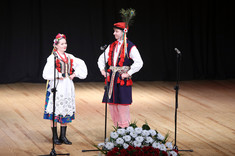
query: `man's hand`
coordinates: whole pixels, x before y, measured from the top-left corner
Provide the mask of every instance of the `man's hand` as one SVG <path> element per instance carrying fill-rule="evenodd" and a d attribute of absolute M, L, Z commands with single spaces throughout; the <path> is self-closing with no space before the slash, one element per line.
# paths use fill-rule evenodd
<path fill-rule="evenodd" d="M 129 78 L 131 76 L 127 73 L 124 73 L 121 75 L 122 79 Z"/>
<path fill-rule="evenodd" d="M 101 73 L 106 79 L 106 73 L 104 69 L 103 71 L 102 69 Z M 107 71 L 107 76 L 109 76 L 110 75 Z"/>

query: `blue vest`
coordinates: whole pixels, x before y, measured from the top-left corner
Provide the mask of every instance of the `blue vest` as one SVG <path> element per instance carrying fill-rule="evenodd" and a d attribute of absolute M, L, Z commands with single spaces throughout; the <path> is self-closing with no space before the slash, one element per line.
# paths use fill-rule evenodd
<path fill-rule="evenodd" d="M 121 75 L 117 72 L 114 79 L 113 90 L 112 94 L 111 99 L 108 99 L 108 97 L 105 97 L 109 95 L 105 93 L 107 92 L 105 91 L 103 99 L 103 103 L 108 102 L 106 103 L 113 104 L 117 104 L 130 105 L 132 102 L 132 86 L 126 86 L 127 79 L 124 79 L 125 85 L 120 85 L 120 83 L 117 83 L 118 78 L 121 79 Z M 135 46 L 131 41 L 127 40 L 128 45 L 127 49 L 127 53 L 128 57 L 126 56 L 124 59 L 123 66 L 130 66 L 133 64 L 133 60 L 130 57 L 130 52 L 132 47 Z M 120 56 L 119 54 L 119 57 L 117 61 L 117 66 L 119 66 Z M 110 83 L 109 81 L 107 85 L 109 88 Z M 112 53 L 112 58 L 114 54 L 114 50 Z M 111 70 L 110 75 L 112 75 L 112 71 Z M 113 59 L 112 61 L 112 66 L 113 64 Z"/>

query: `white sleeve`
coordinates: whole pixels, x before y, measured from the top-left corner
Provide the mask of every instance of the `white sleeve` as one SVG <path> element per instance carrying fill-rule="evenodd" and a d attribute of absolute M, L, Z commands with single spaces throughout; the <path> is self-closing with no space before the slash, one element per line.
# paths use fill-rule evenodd
<path fill-rule="evenodd" d="M 85 63 L 82 59 L 77 58 L 70 54 L 71 59 L 73 59 L 73 67 L 72 67 L 74 70 L 74 72 L 76 76 L 77 77 L 81 79 L 85 79 L 87 77 L 88 73 L 87 67 Z"/>
<path fill-rule="evenodd" d="M 105 52 L 100 55 L 98 59 L 98 62 L 97 63 L 100 70 L 100 71 L 104 70 L 105 67 L 105 62 L 107 62 L 108 60 L 109 55 L 108 57 L 108 55 L 110 46 L 108 46 L 105 51 Z M 106 58 L 106 59 L 104 63 L 104 53 Z"/>
<path fill-rule="evenodd" d="M 45 80 L 54 80 L 54 56 L 53 54 L 51 55 L 47 58 L 47 62 L 43 70 L 43 75 L 42 75 Z M 62 77 L 62 74 L 60 73 L 56 70 L 56 77 Z"/>
<path fill-rule="evenodd" d="M 130 52 L 130 57 L 134 62 L 130 67 L 130 71 L 129 69 L 128 73 L 130 76 L 135 73 L 139 71 L 143 66 L 143 61 L 137 48 L 135 47 L 137 46 L 133 46 Z"/>

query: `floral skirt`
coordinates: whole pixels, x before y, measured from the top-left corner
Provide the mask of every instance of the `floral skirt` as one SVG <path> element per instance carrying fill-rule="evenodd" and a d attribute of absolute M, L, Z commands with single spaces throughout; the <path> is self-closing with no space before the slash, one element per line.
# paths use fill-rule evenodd
<path fill-rule="evenodd" d="M 68 115 L 64 116 L 59 114 L 60 115 L 55 115 L 54 121 L 60 123 L 68 123 L 73 122 L 71 121 L 75 119 L 75 112 L 73 112 L 73 115 Z M 46 111 L 48 104 L 49 98 L 51 93 L 50 90 L 50 85 L 48 84 L 47 88 L 46 97 L 45 104 L 44 115 L 43 117 L 44 119 L 53 120 L 53 113 L 50 113 L 46 112 Z"/>
<path fill-rule="evenodd" d="M 75 115 L 73 113 L 73 116 L 68 115 L 64 117 L 61 115 L 55 116 L 55 120 L 53 121 L 58 122 L 63 124 L 64 123 L 68 123 L 73 122 L 71 121 L 75 119 Z M 53 114 L 48 114 L 44 113 L 44 119 L 53 120 Z"/>

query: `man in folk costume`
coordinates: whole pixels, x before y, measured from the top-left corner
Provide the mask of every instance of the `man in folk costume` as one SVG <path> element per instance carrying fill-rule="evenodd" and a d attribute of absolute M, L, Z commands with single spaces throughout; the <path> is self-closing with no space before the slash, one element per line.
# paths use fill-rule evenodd
<path fill-rule="evenodd" d="M 134 9 L 129 9 L 127 10 L 122 10 L 127 17 L 124 19 L 128 19 L 124 22 L 115 23 L 113 27 L 114 31 L 113 35 L 115 36 L 116 41 L 109 45 L 103 54 L 101 54 L 98 60 L 98 66 L 102 74 L 106 79 L 105 64 L 108 63 L 107 77 L 109 89 L 105 91 L 103 99 L 103 103 L 107 102 L 109 105 L 109 109 L 114 125 L 124 128 L 129 126 L 130 120 L 130 115 L 129 106 L 132 102 L 132 83 L 131 76 L 142 68 L 143 62 L 139 52 L 135 45 L 125 37 L 129 28 L 128 24 L 130 20 L 134 14 Z M 106 59 L 104 61 L 104 54 Z"/>

